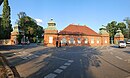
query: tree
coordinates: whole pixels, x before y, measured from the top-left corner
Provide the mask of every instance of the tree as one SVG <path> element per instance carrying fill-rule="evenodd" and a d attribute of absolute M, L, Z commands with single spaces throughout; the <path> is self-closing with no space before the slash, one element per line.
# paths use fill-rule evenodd
<path fill-rule="evenodd" d="M 112 21 L 112 22 L 107 24 L 107 26 L 105 26 L 108 33 L 109 33 L 110 37 L 114 37 L 114 34 L 116 34 L 117 26 L 117 22 L 116 21 Z"/>
<path fill-rule="evenodd" d="M 13 31 L 10 18 L 11 13 L 10 15 L 10 7 L 8 1 L 9 0 L 4 0 L 3 8 L 2 19 L 2 31 L 5 33 L 2 34 L 2 38 L 6 39 L 4 38 L 9 39 L 11 34 L 12 29 Z"/>
<path fill-rule="evenodd" d="M 128 33 L 127 35 L 128 29 L 126 28 L 126 24 L 122 22 L 121 22 L 117 24 L 117 29 L 120 29 L 122 32 L 125 38 L 128 38 Z"/>
<path fill-rule="evenodd" d="M 128 29 L 127 35 L 128 33 L 128 38 L 130 38 L 130 18 L 128 17 L 127 17 L 123 20 L 126 21 L 128 27 L 127 31 Z"/>
<path fill-rule="evenodd" d="M 37 37 L 35 36 L 41 37 L 43 33 L 43 27 L 36 24 L 38 23 L 32 18 L 28 16 L 27 16 L 25 12 L 21 12 L 18 14 L 19 18 L 19 25 L 20 25 L 22 30 L 24 31 L 24 35 L 29 38 L 29 39 L 32 43 L 33 41 L 34 43 L 33 38 Z"/>
<path fill-rule="evenodd" d="M 126 27 L 126 24 L 123 22 L 116 23 L 118 22 L 115 21 L 113 21 L 109 23 L 108 22 L 107 26 L 102 26 L 105 27 L 106 31 L 109 33 L 111 41 L 112 40 L 114 39 L 114 35 L 115 35 L 118 29 L 120 29 L 125 37 L 129 37 L 127 35 L 127 31 L 128 31 Z M 101 29 L 102 29 L 102 28 L 101 27 Z M 103 27 L 103 29 L 104 29 L 104 28 Z"/>

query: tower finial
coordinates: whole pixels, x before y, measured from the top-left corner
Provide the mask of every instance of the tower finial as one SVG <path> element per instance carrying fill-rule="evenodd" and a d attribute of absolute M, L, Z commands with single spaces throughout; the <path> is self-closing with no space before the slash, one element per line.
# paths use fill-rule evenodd
<path fill-rule="evenodd" d="M 53 18 L 51 18 L 51 21 L 53 21 Z"/>

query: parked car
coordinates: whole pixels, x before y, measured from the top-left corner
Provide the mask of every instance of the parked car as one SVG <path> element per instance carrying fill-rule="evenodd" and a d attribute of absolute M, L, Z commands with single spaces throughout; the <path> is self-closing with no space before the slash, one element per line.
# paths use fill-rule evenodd
<path fill-rule="evenodd" d="M 127 48 L 126 47 L 126 42 L 124 41 L 119 41 L 118 44 L 119 49 L 121 47 Z"/>
<path fill-rule="evenodd" d="M 130 39 L 128 39 L 127 44 L 130 44 Z"/>

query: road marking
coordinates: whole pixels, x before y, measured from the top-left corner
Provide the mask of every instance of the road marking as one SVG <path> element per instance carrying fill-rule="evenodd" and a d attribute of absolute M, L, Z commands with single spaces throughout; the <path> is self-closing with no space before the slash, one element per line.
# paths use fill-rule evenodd
<path fill-rule="evenodd" d="M 65 69 L 68 67 L 66 66 L 61 66 L 58 68 Z"/>
<path fill-rule="evenodd" d="M 18 53 L 12 53 L 16 55 Z"/>
<path fill-rule="evenodd" d="M 68 60 L 68 62 L 73 63 L 71 62 L 75 62 L 72 60 Z"/>
<path fill-rule="evenodd" d="M 101 48 L 102 49 L 104 46 L 101 47 Z"/>
<path fill-rule="evenodd" d="M 60 74 L 63 70 L 59 69 L 57 69 L 53 72 Z"/>
<path fill-rule="evenodd" d="M 66 48 L 62 49 L 65 50 L 66 50 Z"/>
<path fill-rule="evenodd" d="M 82 59 L 80 59 L 80 62 L 82 66 Z"/>
<path fill-rule="evenodd" d="M 46 76 L 43 78 L 54 78 L 58 75 L 51 73 Z"/>
<path fill-rule="evenodd" d="M 36 58 L 40 56 L 36 55 L 34 55 L 35 58 L 36 56 Z"/>
<path fill-rule="evenodd" d="M 29 58 L 26 57 L 19 57 L 25 60 Z"/>
<path fill-rule="evenodd" d="M 126 61 L 128 60 L 123 60 Z"/>
<path fill-rule="evenodd" d="M 50 58 L 55 58 L 60 60 L 64 60 L 65 61 L 69 59 L 66 59 L 53 56 Z"/>
<path fill-rule="evenodd" d="M 114 56 L 117 58 L 121 60 L 122 60 L 122 58 L 118 56 Z"/>
<path fill-rule="evenodd" d="M 72 64 L 70 63 L 66 63 L 63 65 L 67 65 L 68 66 Z"/>

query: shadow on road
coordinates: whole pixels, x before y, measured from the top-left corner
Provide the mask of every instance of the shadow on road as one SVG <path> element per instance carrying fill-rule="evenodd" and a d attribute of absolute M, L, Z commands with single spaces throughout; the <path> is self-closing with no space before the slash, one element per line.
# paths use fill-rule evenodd
<path fill-rule="evenodd" d="M 35 55 L 39 56 L 38 57 L 30 58 L 32 59 L 26 58 L 28 59 L 22 59 L 20 56 L 15 58 L 10 59 L 12 65 L 16 66 L 20 65 L 25 64 L 34 60 L 37 58 L 38 58 L 43 55 L 46 54 L 46 55 L 51 54 L 51 56 L 45 58 L 39 61 L 38 59 L 33 67 L 35 68 L 40 67 L 41 67 L 41 68 L 28 76 L 26 77 L 29 78 L 43 78 L 43 76 L 45 76 L 49 73 L 50 73 L 56 69 L 58 68 L 69 60 L 74 60 L 75 62 L 71 65 L 67 71 L 65 70 L 64 72 L 69 75 L 66 75 L 64 78 L 69 78 L 70 77 L 70 72 L 74 72 L 73 73 L 71 76 L 73 76 L 79 78 L 81 77 L 78 75 L 82 74 L 83 76 L 83 78 L 93 78 L 91 73 L 90 73 L 88 69 L 90 65 L 91 66 L 100 67 L 101 62 L 98 58 L 97 56 L 102 54 L 100 53 L 95 49 L 93 48 L 84 47 L 63 47 L 59 48 L 45 48 L 44 50 L 40 50 L 32 52 L 31 51 L 32 56 Z M 38 47 L 36 46 L 28 47 L 24 46 L 20 47 L 22 46 L 15 47 L 17 46 L 9 46 L 12 48 L 8 48 L 8 50 L 15 49 L 26 48 L 24 49 L 29 48 Z M 6 57 L 10 57 L 14 56 L 14 53 L 12 52 L 8 53 L 4 53 L 4 54 Z M 63 73 L 62 72 L 60 77 L 59 75 L 59 78 L 63 78 L 62 76 L 65 74 Z M 86 49 L 87 52 L 83 51 L 83 49 Z M 25 70 L 29 70 L 32 68 L 28 68 Z M 5 46 L 7 47 L 4 47 L 5 50 L 8 46 Z M 22 73 L 21 71 L 20 73 Z M 78 76 L 75 76 L 76 75 Z"/>
<path fill-rule="evenodd" d="M 127 53 L 130 54 L 130 51 L 122 51 Z"/>
<path fill-rule="evenodd" d="M 31 44 L 29 45 L 0 45 L 0 51 L 6 51 L 11 50 L 24 49 L 37 47 L 37 45 Z"/>
<path fill-rule="evenodd" d="M 82 76 L 82 78 L 95 78 L 91 76 L 93 76 L 89 71 L 89 66 L 101 67 L 100 66 L 101 62 L 98 58 L 98 57 L 96 56 L 101 54 L 95 50 L 95 49 L 90 52 L 88 51 L 87 53 L 83 52 L 84 47 L 67 47 L 66 50 L 64 50 L 61 48 L 60 47 L 58 52 L 58 50 L 54 50 L 57 48 L 53 48 L 53 51 L 51 56 L 44 59 L 42 59 L 44 60 L 37 63 L 36 64 L 36 65 L 39 64 L 37 65 L 42 64 L 46 64 L 43 67 L 34 73 L 28 76 L 27 78 L 42 78 L 48 74 L 49 73 L 53 73 L 52 71 L 56 70 L 57 69 L 69 60 L 74 60 L 74 64 L 73 62 L 72 65 L 71 65 L 62 73 L 58 76 L 56 77 L 59 78 L 71 78 L 69 77 L 76 78 L 81 78 L 81 74 Z M 61 49 L 63 50 L 60 50 Z"/>

